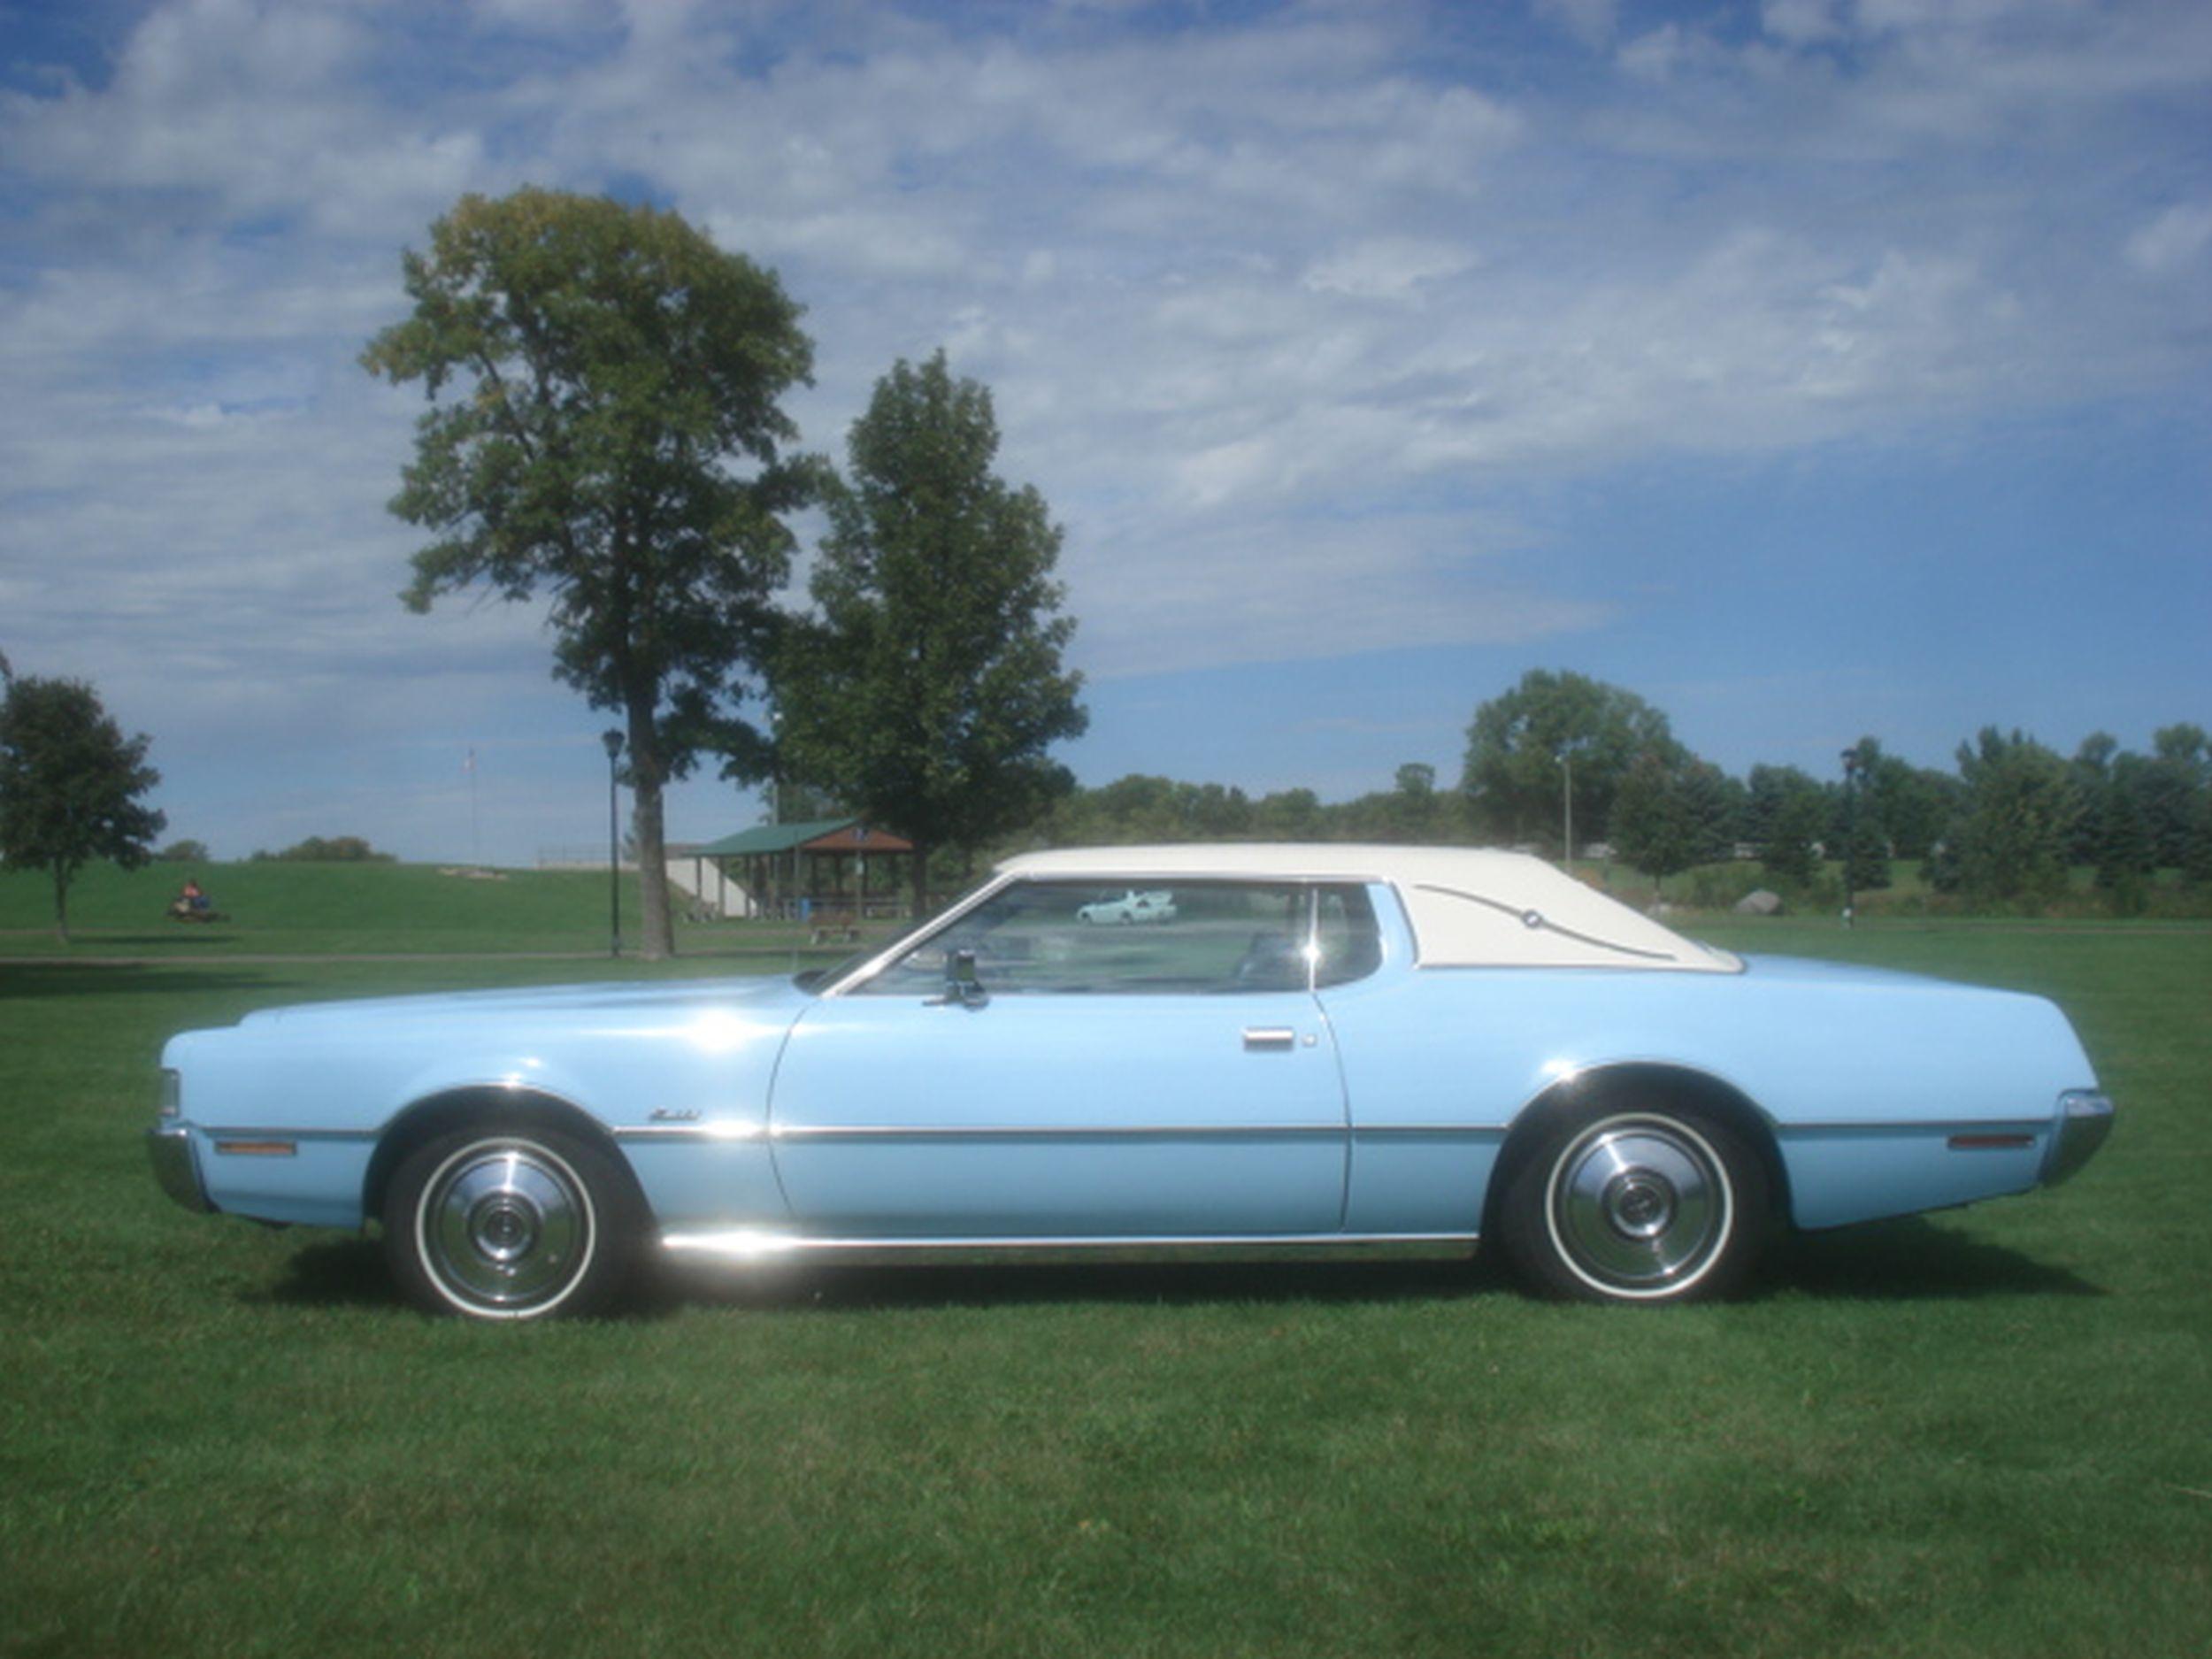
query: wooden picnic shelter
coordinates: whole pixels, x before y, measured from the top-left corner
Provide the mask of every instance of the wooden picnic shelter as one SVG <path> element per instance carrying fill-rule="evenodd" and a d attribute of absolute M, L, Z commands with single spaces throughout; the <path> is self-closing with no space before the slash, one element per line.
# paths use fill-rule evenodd
<path fill-rule="evenodd" d="M 907 872 L 895 862 L 915 857 L 913 843 L 853 817 L 763 826 L 735 833 L 695 849 L 694 856 L 711 862 L 749 896 L 751 916 L 763 918 L 821 921 L 828 918 L 841 925 L 902 914 L 910 886 Z"/>

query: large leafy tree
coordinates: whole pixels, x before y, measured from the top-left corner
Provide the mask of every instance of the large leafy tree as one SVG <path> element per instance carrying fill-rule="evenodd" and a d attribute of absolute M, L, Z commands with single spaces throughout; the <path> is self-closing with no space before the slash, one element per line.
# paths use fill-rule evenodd
<path fill-rule="evenodd" d="M 1954 832 L 1957 883 L 1970 898 L 2042 902 L 2056 896 L 2065 886 L 2067 854 L 2080 804 L 2064 759 L 2016 729 L 2008 735 L 1985 726 L 1971 744 L 1961 744 L 1957 759 L 1966 794 Z"/>
<path fill-rule="evenodd" d="M 2081 798 L 2081 821 L 2092 826 L 2096 886 L 2122 913 L 2139 913 L 2147 902 L 2156 856 L 2150 824 L 2143 810 L 2140 775 L 2147 768 L 2139 756 L 2120 756 L 2094 793 Z"/>
<path fill-rule="evenodd" d="M 1924 858 L 1943 833 L 1956 807 L 1957 781 L 1948 774 L 1915 767 L 1901 757 L 1885 753 L 1876 737 L 1863 737 L 1855 747 L 1859 752 L 1861 802 L 1878 842 L 1870 856 L 1877 865 L 1886 864 L 1886 857 Z M 1856 881 L 1854 886 L 1887 885 L 1886 868 L 1872 872 L 1882 877 L 1878 881 Z"/>
<path fill-rule="evenodd" d="M 1743 833 L 1757 849 L 1767 869 L 1783 879 L 1801 882 L 1811 880 L 1819 857 L 1815 844 L 1828 834 L 1829 794 L 1819 782 L 1799 767 L 1758 764 L 1749 769 Z"/>
<path fill-rule="evenodd" d="M 1853 747 L 1846 772 L 1845 787 L 1837 798 L 1833 837 L 1841 852 L 1847 892 L 1856 893 L 1890 887 L 1890 834 L 1886 809 L 1901 787 L 1910 788 L 1912 768 L 1896 757 L 1884 755 L 1878 739 L 1867 735 Z"/>
<path fill-rule="evenodd" d="M 96 860 L 111 860 L 127 869 L 143 866 L 152 856 L 151 843 L 165 826 L 165 815 L 137 799 L 159 781 L 159 773 L 145 761 L 150 740 L 143 733 L 127 738 L 104 709 L 92 686 L 80 680 L 10 676 L 0 658 L 6 695 L 0 703 L 0 866 L 47 871 L 52 881 L 56 935 L 67 941 L 67 891 L 82 866 Z"/>
<path fill-rule="evenodd" d="M 2097 730 L 2083 740 L 2069 764 L 2070 783 L 2083 807 L 2070 839 L 2069 863 L 2074 864 L 2094 864 L 2101 857 L 2104 799 L 2114 780 L 2114 763 L 2120 754 L 2119 741 L 2108 733 Z"/>
<path fill-rule="evenodd" d="M 1663 887 L 1665 877 L 1687 870 L 1699 861 L 1704 833 L 1701 822 L 1694 765 L 1678 765 L 1655 750 L 1640 755 L 1619 784 L 1610 833 L 1622 856 Z"/>
<path fill-rule="evenodd" d="M 818 783 L 924 849 L 943 849 L 964 858 L 993 838 L 1029 822 L 1072 786 L 1069 772 L 1049 758 L 1050 745 L 1086 729 L 1078 675 L 1063 670 L 1062 655 L 1075 629 L 1054 573 L 1063 535 L 1034 488 L 1013 488 L 992 471 L 1000 439 L 988 390 L 951 374 L 941 351 L 919 366 L 899 361 L 849 434 L 849 476 L 832 483 L 826 500 L 829 525 L 810 585 L 817 612 L 790 626 L 775 680 L 781 750 L 793 775 Z M 914 861 L 918 904 L 925 861 Z"/>
<path fill-rule="evenodd" d="M 527 188 L 499 200 L 467 196 L 431 227 L 429 250 L 405 254 L 403 273 L 412 316 L 375 336 L 362 358 L 366 368 L 397 383 L 421 380 L 429 401 L 393 512 L 436 537 L 416 554 L 404 603 L 420 612 L 443 594 L 476 591 L 548 602 L 557 676 L 621 719 L 641 877 L 644 953 L 657 956 L 673 949 L 664 856 L 663 789 L 712 747 L 757 777 L 766 764 L 767 741 L 735 713 L 765 655 L 795 543 L 784 517 L 810 500 L 815 468 L 786 452 L 797 435 L 779 399 L 810 375 L 812 348 L 775 275 L 717 245 L 672 211 Z"/>
<path fill-rule="evenodd" d="M 2156 863 L 2175 866 L 2184 863 L 2199 800 L 2212 789 L 2212 738 L 2199 726 L 2185 723 L 2160 728 L 2154 733 L 2154 755 L 2131 780 L 2147 826 Z"/>
<path fill-rule="evenodd" d="M 2197 800 L 2184 850 L 2183 869 L 2185 876 L 2190 884 L 2200 888 L 2212 888 L 2212 789 L 2201 793 Z"/>
<path fill-rule="evenodd" d="M 1818 872 L 1819 858 L 1816 844 L 1824 833 L 1827 814 L 1825 799 L 1820 789 L 1807 778 L 1809 787 L 1792 790 L 1783 795 L 1773 814 L 1768 832 L 1760 843 L 1762 861 L 1766 871 L 1776 879 L 1801 887 L 1810 884 Z"/>
<path fill-rule="evenodd" d="M 1571 768 L 1575 840 L 1579 843 L 1604 838 L 1610 831 L 1614 801 L 1632 765 L 1649 754 L 1671 768 L 1684 757 L 1664 714 L 1632 692 L 1571 672 L 1532 670 L 1509 691 L 1479 706 L 1470 729 L 1463 784 L 1479 829 L 1494 838 L 1511 841 L 1551 839 L 1563 830 L 1565 782 Z"/>

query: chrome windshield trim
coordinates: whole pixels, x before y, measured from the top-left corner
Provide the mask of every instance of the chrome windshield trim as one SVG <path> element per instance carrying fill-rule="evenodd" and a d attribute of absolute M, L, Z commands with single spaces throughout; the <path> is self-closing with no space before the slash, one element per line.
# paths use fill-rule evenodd
<path fill-rule="evenodd" d="M 836 980 L 820 987 L 817 994 L 825 998 L 843 996 L 855 986 L 866 982 L 1018 879 L 1002 872 L 948 909 L 917 922 L 916 926 L 887 943 L 880 950 L 846 972 Z"/>

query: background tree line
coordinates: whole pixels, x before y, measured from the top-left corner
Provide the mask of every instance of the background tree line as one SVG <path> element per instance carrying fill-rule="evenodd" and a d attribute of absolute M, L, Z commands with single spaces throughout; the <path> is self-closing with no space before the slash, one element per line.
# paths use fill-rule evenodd
<path fill-rule="evenodd" d="M 2047 903 L 2085 864 L 2113 909 L 2141 910 L 2162 867 L 2212 884 L 2212 747 L 2197 726 L 2162 727 L 2142 755 L 2099 733 L 2070 762 L 2021 733 L 1985 729 L 1959 749 L 1955 772 L 1912 767 L 1866 737 L 1841 754 L 1839 780 L 1761 764 L 1739 780 L 1692 753 L 1643 697 L 1575 672 L 1537 671 L 1475 710 L 1456 789 L 1422 763 L 1400 766 L 1389 789 L 1333 804 L 1301 787 L 1264 795 L 1139 775 L 1083 790 L 1049 750 L 1086 728 L 1079 680 L 1061 660 L 1075 628 L 1055 572 L 1062 536 L 1040 495 L 997 476 L 998 431 L 988 389 L 952 374 L 943 354 L 892 365 L 848 435 L 846 466 L 803 451 L 780 400 L 810 378 L 814 346 L 775 273 L 724 249 L 672 211 L 528 187 L 501 199 L 464 196 L 401 261 L 410 313 L 367 343 L 363 366 L 396 384 L 419 383 L 427 402 L 391 511 L 428 534 L 402 599 L 417 611 L 457 593 L 543 603 L 555 640 L 554 672 L 615 720 L 604 737 L 631 789 L 646 956 L 672 949 L 662 808 L 664 786 L 713 761 L 727 780 L 831 803 L 912 840 L 956 880 L 986 851 L 1041 842 L 1259 838 L 1482 841 L 1585 855 L 1599 848 L 1659 879 L 1747 853 L 1776 883 L 1807 890 L 1836 862 L 1849 890 L 1878 890 L 1896 859 L 1924 860 L 1932 884 L 1976 902 Z M 88 857 L 143 862 L 163 822 L 134 801 L 158 776 L 78 681 L 12 681 L 0 740 L 0 855 L 51 872 L 60 926 L 71 876 Z M 798 543 L 790 520 L 810 509 L 826 519 L 803 609 L 782 603 Z M 348 838 L 273 856 L 373 856 Z M 918 903 L 933 861 L 913 860 Z"/>
<path fill-rule="evenodd" d="M 1240 787 L 1138 774 L 1069 794 L 1032 826 L 1020 845 L 1242 839 L 1458 842 L 1524 846 L 1558 857 L 1571 814 L 1576 859 L 1617 861 L 1662 880 L 1703 864 L 1747 861 L 1778 889 L 1807 897 L 1819 883 L 1863 895 L 1889 887 L 1897 861 L 1921 863 L 1929 886 L 1977 905 L 2048 904 L 2066 892 L 2071 870 L 2088 870 L 2105 905 L 2126 914 L 2147 907 L 2158 870 L 2171 871 L 2200 893 L 2212 889 L 2212 739 L 2194 724 L 2159 728 L 2148 754 L 2125 750 L 2109 733 L 2093 734 L 2070 760 L 2019 732 L 1986 728 L 1958 748 L 1955 771 L 1916 767 L 1863 736 L 1826 780 L 1792 765 L 1755 764 L 1740 779 L 1695 755 L 1673 735 L 1668 717 L 1632 692 L 1574 673 L 1537 671 L 1475 710 L 1458 787 L 1440 787 L 1433 766 L 1402 764 L 1390 787 L 1332 804 L 1302 787 L 1252 796 Z"/>

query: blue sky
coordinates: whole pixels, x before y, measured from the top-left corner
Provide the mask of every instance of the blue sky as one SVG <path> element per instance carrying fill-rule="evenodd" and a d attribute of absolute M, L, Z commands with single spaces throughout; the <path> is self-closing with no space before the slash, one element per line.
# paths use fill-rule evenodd
<path fill-rule="evenodd" d="M 603 716 L 555 683 L 538 615 L 493 602 L 411 617 L 396 603 L 412 534 L 385 513 L 419 403 L 357 369 L 361 344 L 402 311 L 397 257 L 458 195 L 534 183 L 651 196 L 781 273 L 818 343 L 817 384 L 791 401 L 809 447 L 833 451 L 890 363 L 942 348 L 997 396 L 1007 476 L 1041 488 L 1059 519 L 1093 727 L 1064 756 L 1087 783 L 1137 771 L 1347 797 L 1417 759 L 1455 779 L 1471 710 L 1532 666 L 1573 667 L 1641 692 L 1694 749 L 1736 772 L 1763 759 L 1822 772 L 1861 733 L 1931 765 L 1984 723 L 2023 726 L 2063 750 L 2100 727 L 2139 749 L 2156 726 L 2212 716 L 2212 7 L 2052 0 L 1532 1 L 1530 4 L 610 4 L 589 1 L 0 4 L 0 646 L 19 672 L 89 677 L 127 726 L 151 733 L 172 830 L 233 857 L 313 834 L 360 833 L 407 856 L 518 862 L 603 835 Z M 703 839 L 756 820 L 755 800 L 701 780 L 671 796 L 671 835 Z"/>

